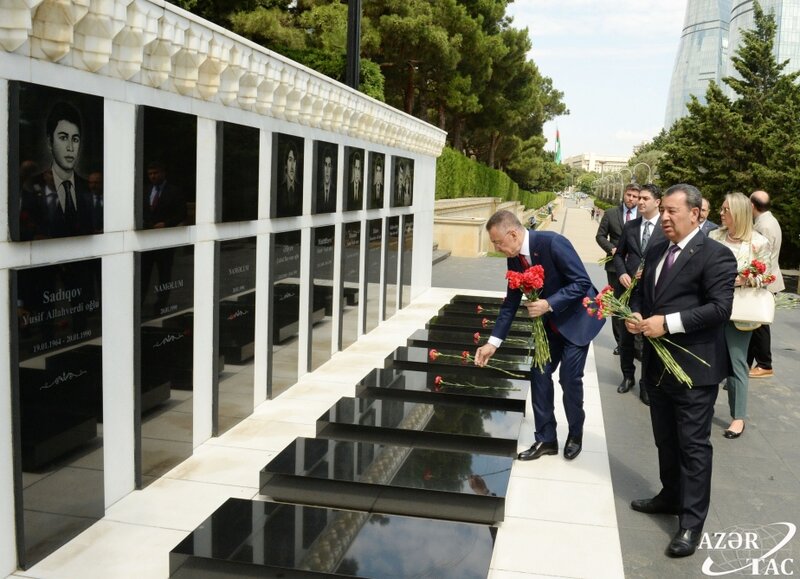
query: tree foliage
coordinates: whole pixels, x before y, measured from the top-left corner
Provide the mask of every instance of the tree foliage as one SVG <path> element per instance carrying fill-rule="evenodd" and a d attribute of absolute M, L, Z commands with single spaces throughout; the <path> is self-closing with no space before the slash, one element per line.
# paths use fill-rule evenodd
<path fill-rule="evenodd" d="M 730 191 L 740 191 L 746 194 L 758 189 L 767 190 L 772 198 L 773 212 L 783 228 L 782 262 L 793 265 L 800 261 L 800 221 L 796 217 L 800 211 L 800 198 L 797 193 L 800 182 L 800 88 L 796 82 L 800 73 L 784 73 L 788 61 L 777 63 L 774 50 L 776 28 L 774 15 L 764 13 L 759 3 L 754 2 L 755 28 L 744 33 L 742 43 L 732 58 L 736 76 L 723 78 L 723 82 L 733 91 L 735 98 L 728 98 L 720 85 L 711 82 L 706 92 L 706 105 L 693 98 L 688 107 L 689 114 L 676 122 L 667 134 L 662 136 L 659 144 L 665 153 L 660 163 L 661 180 L 666 183 L 688 182 L 697 185 L 715 206 L 719 207 L 723 196 Z"/>
<path fill-rule="evenodd" d="M 534 189 L 555 188 L 565 174 L 544 151 L 543 123 L 569 112 L 563 102 L 564 96 L 528 57 L 532 45 L 527 29 L 516 29 L 506 11 L 509 0 L 372 0 L 363 3 L 361 31 L 361 91 L 446 130 L 451 147 L 492 167 L 507 171 L 522 187 Z M 174 0 L 180 6 L 340 81 L 344 79 L 346 62 L 347 4 L 337 0 Z"/>

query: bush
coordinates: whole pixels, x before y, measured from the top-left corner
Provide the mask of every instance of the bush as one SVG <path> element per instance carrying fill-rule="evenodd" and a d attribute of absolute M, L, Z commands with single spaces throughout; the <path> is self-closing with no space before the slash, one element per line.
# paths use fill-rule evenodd
<path fill-rule="evenodd" d="M 504 200 L 520 200 L 520 195 L 528 192 L 522 192 L 517 184 L 501 171 L 493 169 L 481 163 L 470 159 L 446 146 L 437 162 L 436 199 L 452 199 L 474 197 L 500 197 Z"/>

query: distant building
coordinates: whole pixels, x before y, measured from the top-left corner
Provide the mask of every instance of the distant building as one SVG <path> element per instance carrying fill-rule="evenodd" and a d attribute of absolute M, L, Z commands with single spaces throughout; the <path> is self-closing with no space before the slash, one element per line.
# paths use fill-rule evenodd
<path fill-rule="evenodd" d="M 719 83 L 725 72 L 728 55 L 728 45 L 729 23 L 732 0 L 688 0 L 682 33 L 673 71 L 667 102 L 665 118 L 665 127 L 669 129 L 676 120 L 687 114 L 686 104 L 690 101 L 690 96 L 695 95 L 703 102 L 709 82 L 713 80 Z"/>
<path fill-rule="evenodd" d="M 730 57 L 734 55 L 741 42 L 743 30 L 754 28 L 753 0 L 688 0 L 685 18 L 669 91 L 665 116 L 665 127 L 670 128 L 675 121 L 687 114 L 686 105 L 693 94 L 703 103 L 708 84 L 712 79 L 722 86 L 729 98 L 736 96 L 721 80 L 726 76 L 736 76 Z M 775 56 L 778 62 L 789 60 L 788 66 L 783 71 L 787 73 L 800 70 L 800 0 L 760 0 L 761 7 L 766 14 L 774 13 L 776 21 Z"/>
<path fill-rule="evenodd" d="M 606 173 L 612 173 L 628 166 L 629 157 L 598 155 L 594 153 L 586 153 L 565 158 L 563 164 L 575 169 L 582 169 L 589 172 Z"/>

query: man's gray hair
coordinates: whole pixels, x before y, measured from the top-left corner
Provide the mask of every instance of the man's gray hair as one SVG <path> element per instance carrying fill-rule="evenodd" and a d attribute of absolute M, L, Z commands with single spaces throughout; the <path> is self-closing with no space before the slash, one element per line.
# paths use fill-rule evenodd
<path fill-rule="evenodd" d="M 507 230 L 514 229 L 524 229 L 521 223 L 515 214 L 507 210 L 498 210 L 488 220 L 485 227 L 487 231 L 491 231 L 494 228 L 499 227 Z"/>
<path fill-rule="evenodd" d="M 690 209 L 695 208 L 702 209 L 702 195 L 697 187 L 689 184 L 681 183 L 682 184 L 677 184 L 670 187 L 665 191 L 662 197 L 666 197 L 679 192 L 685 192 L 687 205 Z"/>

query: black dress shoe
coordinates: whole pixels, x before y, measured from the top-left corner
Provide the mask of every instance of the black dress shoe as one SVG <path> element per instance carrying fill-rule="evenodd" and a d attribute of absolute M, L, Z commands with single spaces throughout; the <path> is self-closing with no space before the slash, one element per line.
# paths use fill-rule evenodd
<path fill-rule="evenodd" d="M 740 432 L 736 432 L 729 429 L 726 429 L 723 434 L 724 437 L 728 439 L 735 439 L 741 436 L 745 430 L 746 424 L 747 423 L 743 423 L 742 429 Z"/>
<path fill-rule="evenodd" d="M 648 392 L 645 386 L 640 382 L 639 386 L 640 390 L 640 394 L 639 397 L 641 402 L 647 406 L 650 406 L 650 401 Z"/>
<path fill-rule="evenodd" d="M 679 515 L 681 511 L 680 507 L 669 503 L 660 497 L 658 496 L 648 499 L 639 499 L 631 501 L 631 508 L 636 511 L 648 514 L 662 514 Z"/>
<path fill-rule="evenodd" d="M 518 459 L 524 461 L 537 459 L 545 455 L 554 455 L 558 453 L 558 441 L 546 442 L 537 441 L 527 450 L 520 453 L 519 452 Z"/>
<path fill-rule="evenodd" d="M 702 535 L 702 531 L 693 531 L 688 529 L 680 528 L 667 547 L 666 554 L 671 557 L 685 557 L 694 554 L 699 544 Z"/>
<path fill-rule="evenodd" d="M 613 351 L 613 355 L 620 355 L 619 346 L 616 346 Z"/>
<path fill-rule="evenodd" d="M 572 460 L 577 457 L 580 453 L 582 449 L 582 437 L 574 437 L 570 436 L 567 439 L 563 454 L 565 459 Z"/>
<path fill-rule="evenodd" d="M 626 393 L 631 390 L 635 386 L 635 382 L 634 378 L 630 377 L 624 377 L 617 389 L 617 393 Z"/>

